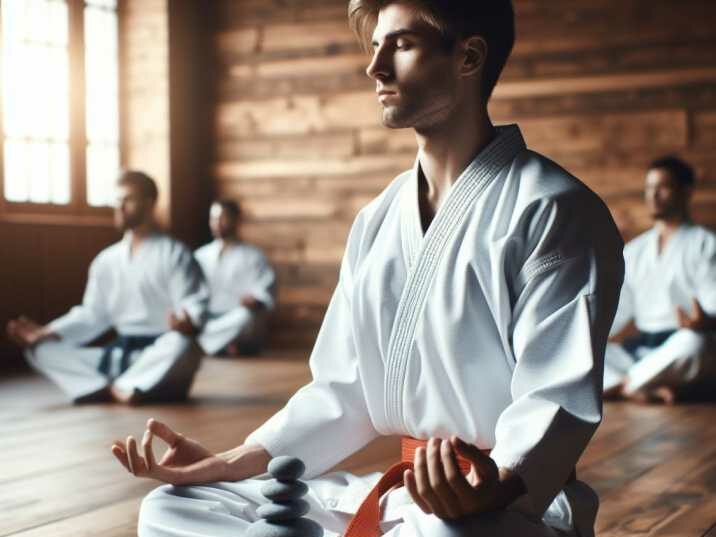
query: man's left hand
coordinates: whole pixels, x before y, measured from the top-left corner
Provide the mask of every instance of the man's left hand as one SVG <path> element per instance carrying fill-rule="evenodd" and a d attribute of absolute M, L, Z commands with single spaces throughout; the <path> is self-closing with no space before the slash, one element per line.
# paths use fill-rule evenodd
<path fill-rule="evenodd" d="M 690 329 L 696 331 L 702 331 L 716 329 L 716 317 L 712 317 L 705 313 L 701 305 L 695 297 L 692 301 L 692 310 L 690 314 L 686 313 L 681 307 L 677 307 L 677 314 L 679 325 L 682 328 Z"/>
<path fill-rule="evenodd" d="M 519 477 L 506 471 L 501 472 L 494 461 L 475 446 L 466 443 L 456 437 L 449 439 L 430 438 L 426 448 L 418 448 L 415 453 L 414 470 L 407 470 L 404 474 L 405 486 L 416 504 L 427 514 L 434 514 L 441 519 L 457 519 L 465 516 L 494 511 L 506 506 L 524 492 L 524 485 Z M 468 460 L 472 467 L 468 475 L 463 475 L 458 465 L 457 454 Z"/>
<path fill-rule="evenodd" d="M 259 310 L 263 307 L 263 303 L 255 298 L 253 295 L 248 294 L 241 297 L 241 304 L 245 307 L 253 311 Z"/>
<path fill-rule="evenodd" d="M 170 329 L 191 337 L 195 336 L 198 332 L 196 328 L 193 324 L 190 317 L 186 311 L 182 310 L 181 314 L 177 316 L 174 312 L 170 312 L 168 321 Z"/>

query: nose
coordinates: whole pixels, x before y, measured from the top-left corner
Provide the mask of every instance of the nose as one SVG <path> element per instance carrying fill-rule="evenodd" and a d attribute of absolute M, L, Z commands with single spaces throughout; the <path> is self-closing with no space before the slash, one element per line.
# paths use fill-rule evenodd
<path fill-rule="evenodd" d="M 382 47 L 377 47 L 374 52 L 371 61 L 366 69 L 366 74 L 370 79 L 384 81 L 390 78 L 390 71 L 391 73 L 389 62 L 385 53 L 385 49 Z"/>

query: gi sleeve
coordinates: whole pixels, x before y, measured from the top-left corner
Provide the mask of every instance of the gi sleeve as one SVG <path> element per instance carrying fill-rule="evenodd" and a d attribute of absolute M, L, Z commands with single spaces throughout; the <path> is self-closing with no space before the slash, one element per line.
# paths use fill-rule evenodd
<path fill-rule="evenodd" d="M 602 418 L 602 384 L 605 346 L 616 308 L 623 277 L 622 242 L 607 210 L 592 193 L 572 199 L 558 199 L 544 203 L 541 211 L 530 223 L 525 242 L 531 249 L 519 278 L 523 283 L 513 306 L 511 341 L 515 363 L 511 385 L 512 401 L 499 417 L 496 427 L 496 444 L 491 455 L 498 466 L 511 469 L 520 475 L 528 493 L 512 506 L 533 516 L 540 517 L 566 482 Z"/>
<path fill-rule="evenodd" d="M 266 258 L 263 254 L 258 254 L 252 265 L 252 282 L 250 288 L 250 292 L 252 296 L 263 304 L 269 311 L 275 308 L 275 288 L 276 280 L 274 271 Z"/>
<path fill-rule="evenodd" d="M 634 317 L 633 292 L 631 288 L 629 280 L 625 278 L 621 291 L 617 310 L 609 335 L 612 336 L 621 332 Z"/>
<path fill-rule="evenodd" d="M 106 301 L 103 297 L 102 290 L 107 288 L 112 283 L 107 280 L 105 272 L 104 261 L 99 256 L 91 263 L 88 275 L 88 279 L 81 305 L 75 306 L 66 314 L 49 323 L 49 328 L 64 340 L 79 345 L 83 345 L 90 342 L 108 330 L 112 325 L 112 321 L 106 305 Z"/>
<path fill-rule="evenodd" d="M 200 329 L 205 323 L 208 313 L 208 305 L 210 292 L 202 271 L 200 267 L 190 250 L 177 242 L 172 251 L 172 258 L 168 278 L 170 295 L 176 314 L 186 311 L 194 326 Z"/>
<path fill-rule="evenodd" d="M 373 427 L 367 407 L 354 340 L 351 306 L 352 271 L 348 260 L 352 255 L 352 237 L 356 234 L 354 225 L 342 265 L 338 284 L 330 302 L 309 361 L 312 381 L 297 392 L 281 410 L 255 431 L 248 436 L 245 443 L 262 445 L 272 456 L 289 455 L 302 459 L 306 465 L 306 478 L 310 479 L 323 473 L 364 446 L 379 435 Z"/>
<path fill-rule="evenodd" d="M 691 266 L 695 267 L 693 281 L 696 297 L 705 313 L 712 317 L 716 315 L 716 235 L 710 232 L 707 232 L 700 242 L 697 254 Z"/>

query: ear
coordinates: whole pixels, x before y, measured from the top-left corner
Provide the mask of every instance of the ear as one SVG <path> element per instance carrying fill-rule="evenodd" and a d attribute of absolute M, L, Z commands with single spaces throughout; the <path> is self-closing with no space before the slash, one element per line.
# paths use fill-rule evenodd
<path fill-rule="evenodd" d="M 469 77 L 479 74 L 484 66 L 488 51 L 487 43 L 481 36 L 473 36 L 466 39 L 462 42 L 462 62 L 460 68 L 460 74 L 464 77 Z"/>

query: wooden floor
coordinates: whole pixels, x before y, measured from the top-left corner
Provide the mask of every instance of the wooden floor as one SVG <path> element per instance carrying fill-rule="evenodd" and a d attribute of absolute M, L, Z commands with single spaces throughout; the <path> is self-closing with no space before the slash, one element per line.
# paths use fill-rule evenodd
<path fill-rule="evenodd" d="M 69 406 L 53 385 L 33 375 L 0 380 L 0 536 L 45 537 L 128 537 L 136 535 L 136 518 L 140 499 L 156 484 L 131 478 L 113 459 L 108 449 L 114 439 L 130 434 L 141 435 L 145 421 L 150 416 L 165 420 L 187 435 L 200 439 L 211 449 L 221 450 L 240 443 L 242 439 L 285 401 L 309 376 L 303 357 L 274 355 L 258 359 L 229 361 L 206 359 L 194 388 L 191 404 L 126 408 L 107 405 Z M 667 408 L 615 403 L 607 405 L 605 422 L 579 465 L 578 475 L 596 488 L 602 499 L 598 525 L 598 537 L 644 536 L 661 537 L 716 537 L 716 406 L 703 404 Z M 359 472 L 384 468 L 398 451 L 395 439 L 382 439 L 340 466 Z"/>

